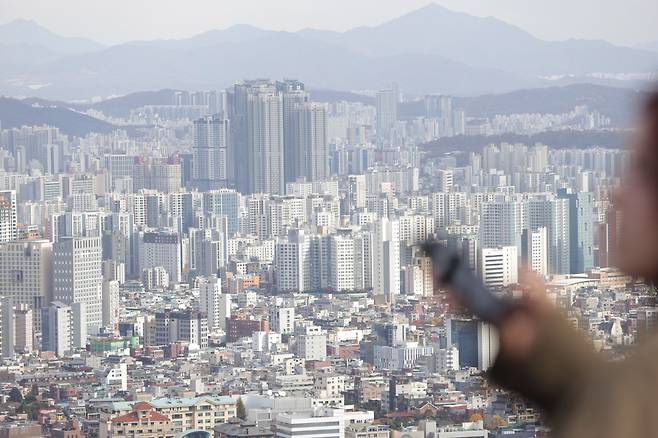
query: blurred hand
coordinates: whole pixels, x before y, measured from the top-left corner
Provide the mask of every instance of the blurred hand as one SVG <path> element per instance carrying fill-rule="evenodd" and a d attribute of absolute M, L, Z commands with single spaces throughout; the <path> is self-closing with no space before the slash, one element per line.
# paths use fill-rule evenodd
<path fill-rule="evenodd" d="M 532 353 L 539 336 L 542 323 L 554 313 L 554 309 L 547 300 L 545 294 L 545 285 L 542 279 L 533 272 L 526 272 L 521 275 L 520 282 L 524 290 L 522 298 L 515 304 L 514 308 L 499 326 L 500 354 L 510 360 L 522 360 L 526 358 Z"/>

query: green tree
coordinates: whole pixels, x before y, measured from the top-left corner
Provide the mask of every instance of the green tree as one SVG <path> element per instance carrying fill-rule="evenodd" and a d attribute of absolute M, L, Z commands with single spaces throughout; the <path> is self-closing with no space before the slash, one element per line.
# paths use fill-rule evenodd
<path fill-rule="evenodd" d="M 246 419 L 246 409 L 243 402 L 242 402 L 241 398 L 239 398 L 236 404 L 236 414 L 238 418 L 242 419 Z"/>
<path fill-rule="evenodd" d="M 23 401 L 23 395 L 21 391 L 16 387 L 14 387 L 10 390 L 9 395 L 9 401 L 17 403 L 22 403 Z"/>

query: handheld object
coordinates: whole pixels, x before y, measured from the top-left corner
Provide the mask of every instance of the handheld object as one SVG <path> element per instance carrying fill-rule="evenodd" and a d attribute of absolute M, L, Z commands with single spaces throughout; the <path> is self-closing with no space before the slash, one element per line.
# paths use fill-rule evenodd
<path fill-rule="evenodd" d="M 458 254 L 437 242 L 430 241 L 423 244 L 422 249 L 432 259 L 433 273 L 440 283 L 454 293 L 458 295 L 462 303 L 475 315 L 485 321 L 495 324 L 500 323 L 510 309 L 511 305 L 509 301 L 495 296 L 469 269 Z"/>

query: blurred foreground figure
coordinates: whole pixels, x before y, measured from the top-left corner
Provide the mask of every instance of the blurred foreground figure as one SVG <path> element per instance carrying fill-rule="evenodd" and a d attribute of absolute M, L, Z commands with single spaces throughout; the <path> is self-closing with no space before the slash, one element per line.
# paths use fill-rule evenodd
<path fill-rule="evenodd" d="M 557 437 L 580 438 L 624 437 L 628 438 L 658 436 L 658 334 L 639 347 L 629 359 L 619 363 L 607 363 L 594 353 L 590 343 L 541 299 L 541 285 L 535 285 L 531 294 L 499 324 L 501 349 L 497 362 L 490 371 L 491 381 L 523 395 L 544 409 Z M 616 196 L 615 204 L 622 214 L 622 220 L 619 256 L 614 264 L 627 273 L 658 284 L 658 92 L 649 98 L 642 115 L 640 129 L 633 145 L 635 155 L 632 169 Z"/>

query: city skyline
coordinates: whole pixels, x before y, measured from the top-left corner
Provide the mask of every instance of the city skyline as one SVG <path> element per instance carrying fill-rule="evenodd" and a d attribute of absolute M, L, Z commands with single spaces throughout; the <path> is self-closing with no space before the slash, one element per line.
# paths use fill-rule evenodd
<path fill-rule="evenodd" d="M 569 437 L 621 435 L 619 424 L 646 431 L 654 425 L 635 419 L 651 407 L 635 390 L 656 373 L 634 372 L 637 360 L 654 353 L 655 342 L 643 343 L 658 328 L 657 269 L 649 260 L 658 260 L 655 167 L 658 103 L 658 48 L 621 47 L 599 40 L 550 41 L 550 35 L 598 35 L 630 41 L 655 34 L 653 6 L 644 0 L 619 5 L 609 0 L 497 1 L 451 0 L 428 4 L 419 0 L 294 0 L 93 2 L 28 0 L 0 7 L 0 19 L 28 15 L 56 33 L 24 19 L 0 27 L 0 309 L 0 438 L 545 438 L 581 415 L 575 394 L 593 398 L 596 415 L 586 415 Z M 83 34 L 102 41 L 167 36 L 183 37 L 104 46 L 91 39 L 66 37 Z M 604 382 L 610 361 L 626 370 Z M 638 101 L 651 102 L 637 125 Z M 635 379 L 623 392 L 626 375 Z"/>

